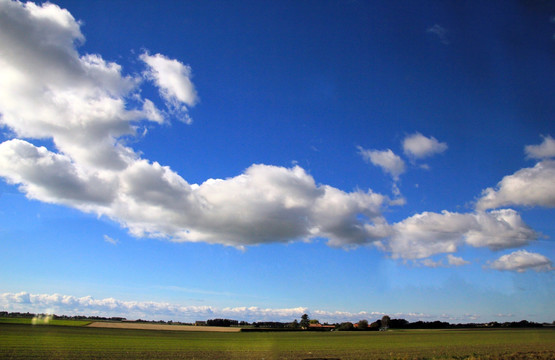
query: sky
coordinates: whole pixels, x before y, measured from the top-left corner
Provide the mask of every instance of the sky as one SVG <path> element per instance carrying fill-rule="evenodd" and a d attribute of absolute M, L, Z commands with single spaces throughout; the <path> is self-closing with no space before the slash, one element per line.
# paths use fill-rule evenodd
<path fill-rule="evenodd" d="M 541 0 L 515 1 L 125 1 L 121 0 L 29 2 L 0 0 L 0 308 L 5 311 L 128 317 L 134 319 L 188 321 L 224 318 L 248 321 L 293 321 L 304 313 L 323 322 L 375 320 L 386 314 L 397 319 L 458 322 L 522 321 L 552 322 L 555 318 L 555 220 L 555 3 Z"/>

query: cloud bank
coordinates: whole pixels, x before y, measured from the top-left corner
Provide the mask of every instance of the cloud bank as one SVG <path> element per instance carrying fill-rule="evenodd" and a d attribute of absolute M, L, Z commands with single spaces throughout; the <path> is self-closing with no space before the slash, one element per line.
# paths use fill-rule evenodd
<path fill-rule="evenodd" d="M 16 312 L 54 313 L 58 315 L 83 315 L 109 317 L 118 316 L 130 319 L 163 320 L 170 320 L 186 322 L 218 318 L 225 318 L 251 322 L 262 321 L 274 321 L 291 322 L 295 319 L 299 320 L 302 315 L 306 313 L 312 318 L 331 323 L 347 321 L 357 322 L 363 318 L 371 321 L 379 319 L 386 314 L 382 312 L 370 312 L 366 311 L 354 312 L 311 309 L 304 307 L 286 308 L 282 309 L 264 308 L 252 306 L 219 308 L 210 306 L 186 306 L 163 302 L 139 301 L 125 301 L 112 298 L 96 299 L 90 296 L 76 297 L 71 295 L 51 294 L 32 294 L 25 292 L 18 293 L 0 293 L 0 305 L 5 311 Z M 436 318 L 432 315 L 417 313 L 397 313 L 395 314 L 387 314 L 395 318 L 404 318 L 410 321 L 425 320 Z"/>
<path fill-rule="evenodd" d="M 0 49 L 11 49 L 0 53 L 0 124 L 11 133 L 11 139 L 0 144 L 0 176 L 31 199 L 67 206 L 112 219 L 138 237 L 166 238 L 175 241 L 203 242 L 241 247 L 249 245 L 325 238 L 331 246 L 347 248 L 373 243 L 391 254 L 393 258 L 420 259 L 441 253 L 453 253 L 463 244 L 490 248 L 494 250 L 523 246 L 536 238 L 537 234 L 526 225 L 516 211 L 499 207 L 516 204 L 555 206 L 555 163 L 545 157 L 551 154 L 551 137 L 544 138 L 544 144 L 526 149 L 530 157 L 543 158 L 534 168 L 523 169 L 503 179 L 496 189 L 486 189 L 477 206 L 478 211 L 469 213 L 420 213 L 394 224 L 389 224 L 383 215 L 384 209 L 401 202 L 369 190 L 344 191 L 318 182 L 300 166 L 288 168 L 254 163 L 242 173 L 225 179 L 209 179 L 200 184 L 191 184 L 169 167 L 144 158 L 124 141 L 134 135 L 142 122 L 164 123 L 174 117 L 190 123 L 189 111 L 198 101 L 189 66 L 160 54 L 143 53 L 139 57 L 145 67 L 143 77 L 124 75 L 119 64 L 106 61 L 98 54 L 80 54 L 77 47 L 85 41 L 79 24 L 68 11 L 49 3 L 39 5 L 1 0 L 0 5 Z M 359 148 L 360 154 L 368 161 L 380 167 L 396 181 L 405 170 L 405 162 L 390 150 L 381 151 Z M 447 144 L 417 133 L 406 138 L 403 144 L 406 153 L 415 158 L 422 158 L 445 151 Z M 150 80 L 158 89 L 167 109 L 158 109 L 152 100 L 141 97 L 141 85 Z M 46 140 L 47 146 L 35 146 L 32 140 Z"/>

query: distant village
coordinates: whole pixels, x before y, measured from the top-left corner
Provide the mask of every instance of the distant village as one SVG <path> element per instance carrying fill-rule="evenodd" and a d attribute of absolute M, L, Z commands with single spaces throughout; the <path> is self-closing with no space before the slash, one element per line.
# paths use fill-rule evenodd
<path fill-rule="evenodd" d="M 291 322 L 274 322 L 270 321 L 250 322 L 227 319 L 213 319 L 198 321 L 192 323 L 160 320 L 156 321 L 139 319 L 129 320 L 123 317 L 108 317 L 76 315 L 76 316 L 12 312 L 0 311 L 0 318 L 26 318 L 49 317 L 56 320 L 67 320 L 121 322 L 128 322 L 173 325 L 226 327 L 239 327 L 243 331 L 368 331 L 386 331 L 392 329 L 438 329 L 461 328 L 528 328 L 555 327 L 555 320 L 551 323 L 538 323 L 525 320 L 514 322 L 463 323 L 453 324 L 447 322 L 437 321 L 428 322 L 422 321 L 410 322 L 404 319 L 392 319 L 387 315 L 370 323 L 364 319 L 357 322 L 323 323 L 316 319 L 311 319 L 307 314 L 303 314 L 299 320 L 295 319 Z"/>

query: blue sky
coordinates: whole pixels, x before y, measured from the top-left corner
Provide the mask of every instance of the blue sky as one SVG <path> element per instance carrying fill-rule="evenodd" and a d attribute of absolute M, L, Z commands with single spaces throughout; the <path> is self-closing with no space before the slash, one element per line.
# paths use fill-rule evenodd
<path fill-rule="evenodd" d="M 0 245 L 0 306 L 6 310 L 191 321 L 219 316 L 249 321 L 268 320 L 291 321 L 305 313 L 322 321 L 373 320 L 386 314 L 411 320 L 482 321 L 554 321 L 555 137 L 555 6 L 545 1 L 462 2 L 268 1 L 137 2 L 119 1 L 58 1 L 37 4 L 0 0 Z"/>

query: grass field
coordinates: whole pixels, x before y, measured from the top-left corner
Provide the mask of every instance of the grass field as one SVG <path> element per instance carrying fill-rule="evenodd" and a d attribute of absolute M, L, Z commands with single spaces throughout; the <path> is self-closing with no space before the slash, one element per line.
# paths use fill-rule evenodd
<path fill-rule="evenodd" d="M 22 324 L 0 324 L 0 359 L 237 359 L 470 359 L 555 359 L 555 331 L 546 329 L 496 330 L 452 330 L 365 332 L 293 332 L 247 333 L 194 332 L 94 328 L 83 326 L 34 326 Z"/>
<path fill-rule="evenodd" d="M 238 327 L 226 327 L 204 326 L 178 325 L 172 325 L 148 323 L 126 322 L 92 322 L 87 326 L 92 327 L 126 329 L 153 330 L 189 331 L 194 331 L 198 332 L 202 331 L 207 332 L 239 332 L 242 330 Z"/>
<path fill-rule="evenodd" d="M 87 325 L 91 323 L 91 321 L 69 320 L 52 319 L 38 318 L 0 318 L 0 324 L 4 323 L 5 324 L 16 324 L 39 325 L 45 325 L 68 326 L 83 326 Z"/>

